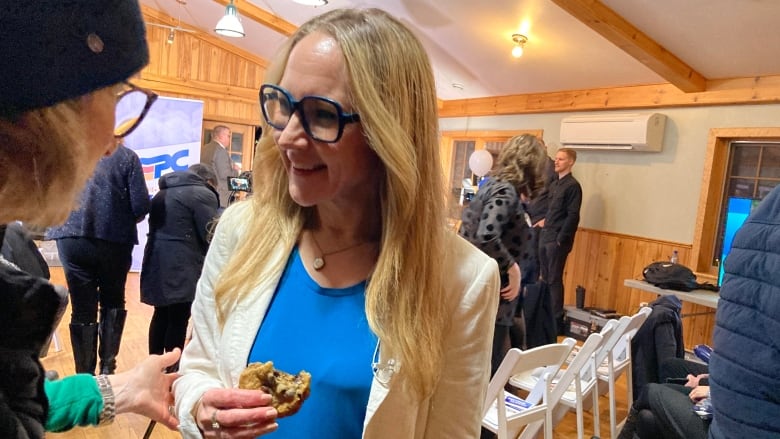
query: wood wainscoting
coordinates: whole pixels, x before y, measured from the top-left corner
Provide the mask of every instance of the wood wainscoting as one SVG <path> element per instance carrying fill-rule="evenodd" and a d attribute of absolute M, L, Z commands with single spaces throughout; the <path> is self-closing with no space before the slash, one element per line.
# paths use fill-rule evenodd
<path fill-rule="evenodd" d="M 565 304 L 575 304 L 575 288 L 580 285 L 586 289 L 585 305 L 613 309 L 622 314 L 633 314 L 641 303 L 654 301 L 657 295 L 627 287 L 623 283 L 625 279 L 641 279 L 643 268 L 653 261 L 668 260 L 673 251 L 677 249 L 679 256 L 679 263 L 689 266 L 692 259 L 690 244 L 683 244 L 582 228 L 577 231 L 573 248 L 568 257 L 564 274 Z M 687 349 L 692 349 L 695 344 L 711 344 L 712 330 L 715 323 L 714 310 L 703 306 L 684 302 L 683 315 L 691 315 L 683 319 L 684 340 Z"/>

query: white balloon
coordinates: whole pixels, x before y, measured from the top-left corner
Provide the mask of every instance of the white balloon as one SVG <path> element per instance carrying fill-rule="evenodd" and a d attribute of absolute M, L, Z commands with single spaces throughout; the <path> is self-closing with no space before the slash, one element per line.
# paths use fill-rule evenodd
<path fill-rule="evenodd" d="M 483 176 L 487 174 L 491 169 L 493 165 L 493 158 L 491 154 L 486 150 L 482 149 L 473 152 L 469 159 L 469 166 L 471 171 L 478 176 Z"/>

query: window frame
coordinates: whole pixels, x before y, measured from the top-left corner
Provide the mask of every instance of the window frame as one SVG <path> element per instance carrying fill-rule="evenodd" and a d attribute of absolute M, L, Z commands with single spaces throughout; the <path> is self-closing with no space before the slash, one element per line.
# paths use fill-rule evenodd
<path fill-rule="evenodd" d="M 717 280 L 718 266 L 713 264 L 713 256 L 717 240 L 718 228 L 728 175 L 728 168 L 730 161 L 730 144 L 735 141 L 748 141 L 752 143 L 773 142 L 780 142 L 780 127 L 745 127 L 741 128 L 716 128 L 710 129 L 705 160 L 692 249 L 694 271 L 706 280 L 713 282 Z"/>

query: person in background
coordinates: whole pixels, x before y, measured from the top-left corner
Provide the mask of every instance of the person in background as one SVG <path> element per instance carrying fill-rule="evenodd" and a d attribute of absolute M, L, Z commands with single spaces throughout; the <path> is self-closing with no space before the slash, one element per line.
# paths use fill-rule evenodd
<path fill-rule="evenodd" d="M 724 262 L 725 273 L 721 287 L 712 342 L 714 348 L 709 365 L 712 406 L 714 411 L 710 434 L 713 439 L 744 437 L 763 439 L 780 437 L 780 368 L 780 346 L 777 341 L 777 331 L 780 326 L 780 185 L 777 185 L 753 211 L 734 237 L 731 252 Z"/>
<path fill-rule="evenodd" d="M 489 380 L 490 349 L 499 293 L 497 263 L 446 227 L 438 135 L 437 100 L 431 64 L 421 43 L 405 25 L 379 9 L 335 9 L 304 23 L 281 48 L 259 91 L 264 125 L 254 162 L 255 194 L 249 200 L 233 204 L 221 216 L 203 268 L 192 310 L 193 334 L 182 355 L 180 377 L 173 387 L 183 437 L 252 437 L 341 439 L 426 438 L 473 439 L 479 435 L 484 397 Z M 294 417 L 279 419 L 264 391 L 236 389 L 239 375 L 249 363 L 270 361 L 279 369 L 294 373 L 304 369 L 312 374 L 311 394 Z"/>
<path fill-rule="evenodd" d="M 694 384 L 694 380 L 684 385 L 665 383 L 651 383 L 645 386 L 631 409 L 631 412 L 617 439 L 706 439 L 710 425 L 710 415 L 696 413 L 694 405 L 706 403 L 710 396 L 710 387 Z"/>
<path fill-rule="evenodd" d="M 631 359 L 633 395 L 636 399 L 640 394 L 643 387 L 650 383 L 662 383 L 661 367 L 668 361 L 672 359 L 683 359 L 685 354 L 683 335 L 683 325 L 681 316 L 682 304 L 681 300 L 674 295 L 660 297 L 649 304 L 652 309 L 651 313 L 635 334 L 631 341 Z"/>
<path fill-rule="evenodd" d="M 46 238 L 56 240 L 59 257 L 63 267 L 71 301 L 72 313 L 69 327 L 76 372 L 94 374 L 98 355 L 100 359 L 99 374 L 114 374 L 127 312 L 125 308 L 125 285 L 132 262 L 132 249 L 138 242 L 136 224 L 144 218 L 149 210 L 149 196 L 140 160 L 136 153 L 120 143 L 113 154 L 100 159 L 93 175 L 87 183 L 76 210 L 72 211 L 65 223 L 46 231 Z"/>
<path fill-rule="evenodd" d="M 542 229 L 540 235 L 540 256 L 541 278 L 549 287 L 553 311 L 558 333 L 562 334 L 564 329 L 563 320 L 564 315 L 563 306 L 564 295 L 563 274 L 567 257 L 572 248 L 580 217 L 580 211 L 582 200 L 582 188 L 571 172 L 576 160 L 576 151 L 569 148 L 560 148 L 556 153 L 554 161 L 554 169 L 558 178 L 550 184 L 548 190 L 549 204 L 547 213 L 541 223 Z"/>
<path fill-rule="evenodd" d="M 548 304 L 542 303 L 545 299 L 549 302 L 549 290 L 542 291 L 539 287 L 540 264 L 539 253 L 540 242 L 539 235 L 549 204 L 549 186 L 557 177 L 554 171 L 554 163 L 547 153 L 547 146 L 543 139 L 539 138 L 546 154 L 543 176 L 544 185 L 535 197 L 526 203 L 526 209 L 532 225 L 530 233 L 534 250 L 533 264 L 528 264 L 527 268 L 522 271 L 521 288 L 513 325 L 510 329 L 510 335 L 511 347 L 523 350 L 545 344 L 549 341 L 547 334 L 555 331 L 551 328 L 545 332 L 543 322 L 548 322 L 552 319 L 542 317 L 540 310 L 549 310 Z"/>
<path fill-rule="evenodd" d="M 543 172 L 546 154 L 538 138 L 528 133 L 509 139 L 501 149 L 494 169 L 490 171 L 488 180 L 478 191 L 463 213 L 459 234 L 498 263 L 501 280 L 501 298 L 496 317 L 491 360 L 491 374 L 495 373 L 508 350 L 509 330 L 512 326 L 521 286 L 522 271 L 533 271 L 536 264 L 536 254 L 530 220 L 521 199 L 530 200 L 543 186 Z"/>
<path fill-rule="evenodd" d="M 154 95 L 125 82 L 149 61 L 144 24 L 137 0 L 73 1 L 41 0 L 36 2 L 6 3 L 0 16 L 0 52 L 11 61 L 0 72 L 0 206 L 0 224 L 18 220 L 41 227 L 62 223 L 77 203 L 78 197 L 100 158 L 115 151 L 118 140 L 140 123 Z M 177 422 L 167 408 L 172 402 L 170 386 L 176 375 L 162 373 L 163 369 L 177 361 L 179 352 L 147 358 L 131 370 L 110 376 L 81 374 L 47 382 L 38 356 L 53 330 L 61 298 L 55 287 L 43 278 L 33 276 L 9 264 L 0 263 L 0 438 L 44 438 L 44 430 L 59 431 L 77 426 L 111 422 L 117 413 L 137 412 L 175 429 Z M 138 93 L 147 95 L 146 103 L 120 131 L 114 131 L 116 101 Z"/>
<path fill-rule="evenodd" d="M 196 163 L 187 170 L 165 174 L 159 180 L 160 191 L 153 197 L 149 217 L 149 233 L 145 249 L 140 280 L 141 301 L 155 308 L 149 328 L 149 354 L 161 354 L 184 346 L 191 305 L 195 295 L 196 282 L 199 278 L 209 243 L 210 228 L 219 208 L 218 196 L 215 190 L 216 178 L 210 166 Z"/>
<path fill-rule="evenodd" d="M 216 176 L 217 188 L 221 207 L 227 207 L 229 203 L 230 190 L 228 186 L 228 178 L 239 175 L 235 168 L 229 152 L 231 141 L 231 132 L 229 128 L 223 125 L 217 125 L 212 131 L 212 140 L 203 146 L 201 157 L 201 163 L 211 166 Z"/>

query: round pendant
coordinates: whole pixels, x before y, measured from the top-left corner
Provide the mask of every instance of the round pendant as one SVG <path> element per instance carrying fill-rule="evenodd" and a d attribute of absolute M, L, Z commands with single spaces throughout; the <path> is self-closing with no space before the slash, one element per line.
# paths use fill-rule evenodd
<path fill-rule="evenodd" d="M 316 257 L 313 261 L 313 268 L 316 270 L 320 270 L 325 266 L 325 262 L 324 259 L 320 257 Z"/>

